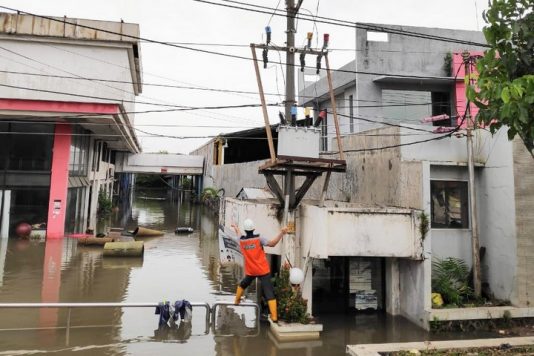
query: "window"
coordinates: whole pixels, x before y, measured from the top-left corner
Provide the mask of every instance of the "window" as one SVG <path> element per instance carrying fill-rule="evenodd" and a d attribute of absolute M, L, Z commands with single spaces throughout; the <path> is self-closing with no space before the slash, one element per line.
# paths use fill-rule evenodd
<path fill-rule="evenodd" d="M 10 141 L 9 138 L 9 123 L 0 122 L 0 142 L 2 142 L 2 144 L 0 144 L 0 170 L 2 170 L 6 169 L 9 165 L 9 151 L 8 146 Z"/>
<path fill-rule="evenodd" d="M 367 41 L 370 42 L 388 42 L 388 33 L 380 32 L 367 31 Z"/>
<path fill-rule="evenodd" d="M 84 231 L 84 213 L 86 210 L 86 198 L 85 200 L 86 187 L 77 187 L 68 189 L 66 210 L 65 225 L 65 232 L 70 233 L 80 233 Z"/>
<path fill-rule="evenodd" d="M 423 118 L 445 114 L 451 116 L 451 96 L 449 92 L 412 91 L 408 90 L 394 90 L 384 89 L 382 93 L 383 112 L 386 119 L 407 122 L 420 123 Z M 433 122 L 433 126 L 454 126 L 452 123 L 453 120 L 441 120 Z"/>
<path fill-rule="evenodd" d="M 431 181 L 431 228 L 469 228 L 468 188 L 467 182 L 461 181 Z"/>
<path fill-rule="evenodd" d="M 85 130 L 79 126 L 75 126 L 72 133 L 69 162 L 69 172 L 70 176 L 83 176 L 87 175 L 88 163 L 89 140 L 90 140 L 89 132 Z"/>
<path fill-rule="evenodd" d="M 0 140 L 1 144 L 0 153 L 0 168 L 15 171 L 49 171 L 51 166 L 52 148 L 54 136 L 54 125 L 42 123 L 33 123 L 29 122 L 21 123 L 13 122 L 15 123 L 2 123 L 0 126 Z"/>
<path fill-rule="evenodd" d="M 436 116 L 445 114 L 451 117 L 451 96 L 449 92 L 431 92 L 432 112 L 432 116 Z M 433 121 L 433 126 L 446 126 L 448 127 L 455 126 L 455 120 L 451 119 L 446 120 Z"/>
<path fill-rule="evenodd" d="M 11 228 L 14 229 L 19 222 L 26 222 L 32 225 L 37 224 L 39 225 L 46 224 L 48 217 L 49 189 L 47 188 L 19 187 L 11 187 L 11 207 L 10 216 Z"/>
<path fill-rule="evenodd" d="M 100 168 L 100 164 L 101 156 L 100 158 L 102 142 L 100 141 L 95 141 L 93 145 L 93 152 L 92 171 L 98 172 Z"/>

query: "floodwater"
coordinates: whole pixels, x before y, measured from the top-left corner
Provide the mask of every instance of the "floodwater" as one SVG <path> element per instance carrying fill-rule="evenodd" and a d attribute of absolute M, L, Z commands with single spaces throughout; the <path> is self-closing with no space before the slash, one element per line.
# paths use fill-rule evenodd
<path fill-rule="evenodd" d="M 240 266 L 220 264 L 217 230 L 217 218 L 205 208 L 184 203 L 135 199 L 131 209 L 116 213 L 111 224 L 132 229 L 138 225 L 167 231 L 163 237 L 145 239 L 145 258 L 103 258 L 101 248 L 78 246 L 75 239 L 66 239 L 44 241 L 0 240 L 0 302 L 156 302 L 186 299 L 192 302 L 204 302 L 233 301 L 233 294 L 242 272 Z M 324 329 L 320 340 L 308 342 L 278 343 L 270 333 L 268 324 L 262 323 L 259 332 L 255 329 L 255 315 L 251 308 L 221 308 L 215 328 L 206 329 L 204 311 L 200 308 L 193 308 L 193 323 L 158 330 L 158 317 L 152 308 L 96 308 L 72 309 L 70 313 L 64 309 L 0 309 L 0 355 L 42 354 L 111 355 L 289 355 L 345 355 L 346 344 L 404 341 L 420 341 L 430 338 L 426 332 L 400 317 L 390 317 L 380 313 L 349 315 L 336 314 L 319 316 Z M 196 231 L 189 235 L 174 235 L 176 226 L 192 226 Z M 251 290 L 247 296 L 251 298 L 256 294 Z"/>

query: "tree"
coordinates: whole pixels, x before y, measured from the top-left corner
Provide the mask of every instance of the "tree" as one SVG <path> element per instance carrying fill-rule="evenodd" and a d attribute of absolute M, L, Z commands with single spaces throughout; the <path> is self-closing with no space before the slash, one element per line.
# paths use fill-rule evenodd
<path fill-rule="evenodd" d="M 534 158 L 534 23 L 533 0 L 490 0 L 490 7 L 482 14 L 487 25 L 482 29 L 487 42 L 490 47 L 477 62 L 478 78 L 476 88 L 468 87 L 467 92 L 467 97 L 479 107 L 477 121 L 489 127 L 492 134 L 504 125 L 508 126 L 508 136 L 510 140 L 517 136 L 521 138 L 526 147 Z"/>

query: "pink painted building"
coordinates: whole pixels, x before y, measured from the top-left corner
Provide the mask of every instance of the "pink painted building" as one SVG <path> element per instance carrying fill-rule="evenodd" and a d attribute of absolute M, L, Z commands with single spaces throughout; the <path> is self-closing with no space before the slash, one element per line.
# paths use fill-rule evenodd
<path fill-rule="evenodd" d="M 111 197 L 114 183 L 114 158 L 117 151 L 140 153 L 140 145 L 133 129 L 133 114 L 136 96 L 142 91 L 140 44 L 136 39 L 139 35 L 139 26 L 135 24 L 64 18 L 47 18 L 25 15 L 0 13 L 0 68 L 2 74 L 0 88 L 0 237 L 13 236 L 15 227 L 23 221 L 34 226 L 34 233 L 51 238 L 59 238 L 71 233 L 79 233 L 95 227 L 99 191 Z M 108 32 L 98 31 L 94 28 L 105 28 Z"/>

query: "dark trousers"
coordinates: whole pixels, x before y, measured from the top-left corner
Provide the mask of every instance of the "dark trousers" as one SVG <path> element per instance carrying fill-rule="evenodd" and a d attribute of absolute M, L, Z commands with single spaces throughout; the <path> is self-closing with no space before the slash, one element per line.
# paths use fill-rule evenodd
<path fill-rule="evenodd" d="M 254 280 L 256 277 L 260 280 L 263 293 L 264 296 L 267 301 L 275 299 L 274 290 L 271 280 L 270 274 L 266 274 L 261 276 L 251 276 L 247 275 L 243 278 L 239 284 L 245 290 Z"/>

